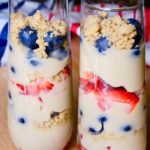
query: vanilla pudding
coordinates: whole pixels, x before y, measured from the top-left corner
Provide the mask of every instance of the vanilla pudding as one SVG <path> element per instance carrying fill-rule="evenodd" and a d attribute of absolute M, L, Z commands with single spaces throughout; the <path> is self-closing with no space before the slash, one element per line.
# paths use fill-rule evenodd
<path fill-rule="evenodd" d="M 70 81 L 70 65 L 69 63 L 70 55 L 67 42 L 67 27 L 64 21 L 59 20 L 51 21 L 47 21 L 40 12 L 36 12 L 34 16 L 26 17 L 19 13 L 12 14 L 12 20 L 10 28 L 10 45 L 9 79 L 8 94 L 9 98 L 8 115 L 8 123 L 11 136 L 17 148 L 21 150 L 60 150 L 64 149 L 70 139 L 73 125 Z"/>
<path fill-rule="evenodd" d="M 120 148 L 124 150 L 146 150 L 146 97 L 144 81 L 145 81 L 145 48 L 144 43 L 142 40 L 142 36 L 143 32 L 142 27 L 138 21 L 130 18 L 126 20 L 117 15 L 113 16 L 108 16 L 106 12 L 101 12 L 97 15 L 90 15 L 85 18 L 82 23 L 81 26 L 82 39 L 80 45 L 80 77 L 79 100 L 79 113 L 78 132 L 81 148 L 84 150 L 120 150 Z"/>

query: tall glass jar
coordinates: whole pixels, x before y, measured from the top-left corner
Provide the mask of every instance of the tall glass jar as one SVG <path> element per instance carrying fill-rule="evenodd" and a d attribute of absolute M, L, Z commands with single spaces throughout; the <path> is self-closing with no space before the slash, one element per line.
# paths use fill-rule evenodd
<path fill-rule="evenodd" d="M 145 84 L 145 53 L 143 21 L 143 4 L 140 2 L 126 1 L 122 1 L 82 0 L 81 40 L 80 49 L 80 77 L 79 100 L 79 112 L 78 133 L 80 145 L 82 150 L 146 150 L 146 107 Z"/>
<path fill-rule="evenodd" d="M 10 0 L 10 40 L 9 63 L 9 76 L 8 95 L 9 99 L 8 110 L 8 123 L 10 134 L 16 146 L 19 150 L 63 150 L 70 138 L 73 124 L 72 121 L 72 105 L 70 79 L 71 79 L 70 68 L 69 36 L 68 27 L 68 1 L 66 0 L 48 1 L 39 3 L 31 1 Z M 51 12 L 52 7 L 54 11 Z"/>

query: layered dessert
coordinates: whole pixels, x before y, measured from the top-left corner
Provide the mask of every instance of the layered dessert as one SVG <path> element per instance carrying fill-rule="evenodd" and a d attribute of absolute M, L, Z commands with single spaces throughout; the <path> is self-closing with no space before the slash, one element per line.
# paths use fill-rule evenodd
<path fill-rule="evenodd" d="M 9 78 L 8 95 L 9 99 L 8 112 L 8 123 L 11 136 L 16 146 L 20 150 L 63 150 L 70 138 L 72 129 L 72 109 L 71 98 L 70 75 L 70 65 L 69 63 L 70 55 L 68 47 L 67 30 L 67 24 L 62 20 L 55 20 L 49 21 L 45 19 L 41 13 L 38 11 L 32 16 L 25 16 L 21 13 L 15 13 L 11 15 L 10 34 L 10 49 Z"/>
<path fill-rule="evenodd" d="M 100 12 L 96 15 L 89 15 L 82 21 L 81 28 L 80 73 L 79 103 L 79 112 L 78 135 L 80 143 L 80 150 L 146 150 L 146 101 L 144 80 L 145 76 L 145 66 L 144 62 L 145 60 L 144 56 L 145 52 L 143 38 L 143 31 L 141 23 L 137 20 L 131 18 L 125 19 L 118 15 L 110 16 L 104 12 Z"/>

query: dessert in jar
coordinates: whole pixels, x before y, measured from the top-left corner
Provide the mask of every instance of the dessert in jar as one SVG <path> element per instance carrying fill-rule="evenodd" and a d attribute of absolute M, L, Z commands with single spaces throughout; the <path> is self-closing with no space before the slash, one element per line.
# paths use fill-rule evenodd
<path fill-rule="evenodd" d="M 9 67 L 8 104 L 8 123 L 10 134 L 14 143 L 19 150 L 63 150 L 69 141 L 71 135 L 73 123 L 72 120 L 71 88 L 70 83 L 71 76 L 70 71 L 70 54 L 68 44 L 67 24 L 64 20 L 58 19 L 50 20 L 46 19 L 40 11 L 36 11 L 36 13 L 31 16 L 26 16 L 20 12 L 15 12 L 11 14 L 10 27 L 10 42 L 9 63 Z"/>
<path fill-rule="evenodd" d="M 81 27 L 80 61 L 80 76 L 79 99 L 78 135 L 81 149 L 84 150 L 136 150 L 146 150 L 146 103 L 145 86 L 144 82 L 145 78 L 145 48 L 143 38 L 143 31 L 142 22 L 129 16 L 124 17 L 118 13 L 114 12 L 105 12 L 98 8 L 90 12 L 94 12 L 85 15 L 82 20 Z M 82 12 L 88 12 L 88 9 L 95 9 L 93 8 L 84 8 L 85 7 L 90 7 L 90 4 L 85 5 L 85 1 L 82 9 L 86 10 Z"/>

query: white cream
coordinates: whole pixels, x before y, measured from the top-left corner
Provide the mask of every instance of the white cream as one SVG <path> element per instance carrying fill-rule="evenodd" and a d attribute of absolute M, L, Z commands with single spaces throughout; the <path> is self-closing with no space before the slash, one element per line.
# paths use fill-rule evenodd
<path fill-rule="evenodd" d="M 16 72 L 14 73 L 9 70 L 9 87 L 11 94 L 12 98 L 9 102 L 8 118 L 8 122 L 10 133 L 15 144 L 19 148 L 26 150 L 61 150 L 65 147 L 69 140 L 71 136 L 72 128 L 73 124 L 71 119 L 64 124 L 57 125 L 53 127 L 45 129 L 37 128 L 36 123 L 41 124 L 45 121 L 50 120 L 50 115 L 53 111 L 57 112 L 61 112 L 67 109 L 72 109 L 71 98 L 70 81 L 70 77 L 63 81 L 59 82 L 53 82 L 54 86 L 52 90 L 48 92 L 44 92 L 44 91 L 39 94 L 35 96 L 30 95 L 24 96 L 26 95 L 20 94 L 21 90 L 12 82 L 18 83 L 23 85 L 29 83 L 30 77 L 29 75 L 34 75 L 35 72 L 38 72 L 42 78 L 49 82 L 52 82 L 52 77 L 57 74 L 65 68 L 69 63 L 69 56 L 63 60 L 59 60 L 52 58 L 44 59 L 40 59 L 36 58 L 36 60 L 40 62 L 39 66 L 32 66 L 27 58 L 27 54 L 29 49 L 23 46 L 19 45 L 12 44 L 12 48 L 13 50 L 10 54 L 10 66 L 14 67 Z M 19 117 L 25 117 L 27 123 L 23 124 L 18 122 Z M 43 102 L 42 104 L 38 99 L 40 96 Z"/>
<path fill-rule="evenodd" d="M 91 46 L 83 40 L 81 44 L 80 56 L 83 58 L 80 61 L 80 77 L 84 77 L 85 72 L 91 72 L 101 77 L 105 82 L 114 87 L 116 87 L 123 86 L 127 91 L 132 92 L 140 90 L 144 83 L 145 74 L 143 73 L 145 72 L 144 57 L 145 53 L 143 48 L 141 48 L 141 54 L 138 56 L 132 56 L 132 50 L 118 50 L 113 47 L 110 47 L 112 48 L 106 50 L 103 54 L 99 52 L 98 51 L 93 45 Z"/>
<path fill-rule="evenodd" d="M 82 110 L 83 115 L 81 118 L 81 122 L 82 126 L 88 130 L 90 126 L 98 131 L 100 130 L 102 126 L 100 122 L 97 120 L 101 117 L 104 116 L 108 119 L 106 120 L 108 121 L 104 122 L 104 131 L 108 133 L 117 134 L 127 134 L 127 132 L 125 132 L 121 129 L 126 125 L 131 125 L 133 129 L 130 131 L 142 129 L 144 125 L 145 127 L 146 117 L 146 111 L 144 108 L 145 103 L 146 105 L 145 97 L 146 99 L 145 95 L 141 95 L 139 101 L 137 105 L 133 111 L 129 113 L 130 105 L 128 104 L 116 102 L 112 102 L 110 108 L 107 110 L 103 111 L 98 105 L 98 101 L 93 93 L 89 94 L 85 94 L 81 89 L 79 95 L 80 102 L 79 100 L 79 109 Z"/>
<path fill-rule="evenodd" d="M 144 45 L 140 50 L 140 54 L 137 56 L 133 56 L 133 50 L 118 50 L 113 47 L 108 49 L 101 54 L 96 47 L 92 46 L 85 42 L 84 38 L 82 39 L 80 50 L 80 77 L 87 80 L 86 73 L 90 72 L 96 76 L 100 77 L 103 81 L 113 88 L 119 87 L 123 87 L 129 92 L 141 92 L 139 96 L 139 101 L 133 111 L 129 112 L 131 108 L 131 104 L 124 103 L 118 102 L 114 102 L 106 95 L 105 99 L 110 102 L 110 107 L 104 111 L 98 105 L 99 101 L 93 92 L 86 93 L 83 89 L 80 89 L 79 94 L 79 112 L 80 110 L 79 119 L 79 132 L 82 136 L 80 143 L 88 150 L 107 150 L 107 146 L 111 146 L 111 150 L 146 150 L 146 134 L 145 130 L 146 122 L 146 109 L 144 108 L 146 104 L 146 98 L 145 93 L 142 93 L 141 90 L 144 84 L 145 74 L 145 67 L 144 56 L 145 54 L 144 49 Z M 99 132 L 102 128 L 102 123 L 99 121 L 100 117 L 105 117 L 108 119 L 104 123 L 104 129 L 102 133 L 98 135 L 92 135 L 89 131 L 90 127 Z M 130 129 L 125 131 L 125 127 L 129 126 Z M 101 102 L 104 97 L 100 97 Z M 116 137 L 124 137 L 122 138 L 114 138 Z"/>
<path fill-rule="evenodd" d="M 106 148 L 108 147 L 112 148 L 109 150 L 132 150 L 146 150 L 146 128 L 141 131 L 142 132 L 136 133 L 130 133 L 130 134 L 126 136 L 126 135 L 122 137 L 117 136 L 117 134 L 114 138 L 108 137 L 108 136 L 104 134 L 105 138 L 97 137 L 99 136 L 94 137 L 92 136 L 88 133 L 83 131 L 83 129 L 79 128 L 79 132 L 81 129 L 82 136 L 81 143 L 85 149 L 86 148 L 88 150 L 100 150 L 98 149 L 104 150 L 108 150 L 110 149 Z"/>

